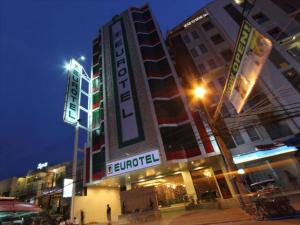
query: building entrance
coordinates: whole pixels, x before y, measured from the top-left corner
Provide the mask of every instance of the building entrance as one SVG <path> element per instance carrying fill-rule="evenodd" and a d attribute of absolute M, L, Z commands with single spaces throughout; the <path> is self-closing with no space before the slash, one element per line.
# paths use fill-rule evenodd
<path fill-rule="evenodd" d="M 184 201 L 187 201 L 187 196 L 186 187 L 182 178 L 181 174 L 177 174 L 179 175 L 165 176 L 158 176 L 152 180 L 139 182 L 132 185 L 132 188 L 153 187 L 155 188 L 155 190 L 157 197 L 157 202 L 159 207 L 167 207 L 173 205 L 173 204 L 184 203 Z"/>

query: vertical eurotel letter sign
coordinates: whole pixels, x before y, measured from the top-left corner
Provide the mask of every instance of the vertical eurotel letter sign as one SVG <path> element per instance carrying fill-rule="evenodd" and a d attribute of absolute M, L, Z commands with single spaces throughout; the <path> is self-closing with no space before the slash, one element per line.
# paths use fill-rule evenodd
<path fill-rule="evenodd" d="M 226 94 L 238 113 L 241 111 L 251 91 L 254 86 L 262 68 L 271 50 L 272 46 L 272 42 L 252 27 L 250 23 L 246 21 L 244 21 L 241 27 L 236 45 L 234 54 L 230 68 L 225 89 L 225 94 Z"/>
<path fill-rule="evenodd" d="M 110 27 L 110 37 L 112 65 L 114 87 L 114 91 L 116 110 L 116 115 L 118 135 L 118 139 L 119 147 L 127 146 L 138 142 L 144 139 L 144 135 L 141 121 L 135 85 L 133 71 L 132 73 L 131 65 L 127 43 L 126 33 L 124 27 L 123 20 L 118 18 Z"/>
<path fill-rule="evenodd" d="M 82 67 L 76 60 L 72 59 L 71 59 L 69 64 L 70 68 L 68 72 L 68 83 L 65 100 L 64 113 L 64 121 L 72 125 L 76 125 L 78 121 L 79 115 L 80 99 L 81 87 L 81 83 Z"/>

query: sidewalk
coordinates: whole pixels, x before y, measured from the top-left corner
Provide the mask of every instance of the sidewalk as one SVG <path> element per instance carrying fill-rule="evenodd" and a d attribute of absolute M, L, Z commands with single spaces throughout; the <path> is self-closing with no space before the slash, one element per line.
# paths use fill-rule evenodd
<path fill-rule="evenodd" d="M 179 211 L 163 213 L 161 219 L 155 221 L 143 223 L 139 223 L 139 225 L 224 225 L 270 225 L 300 225 L 300 219 L 271 220 L 263 221 L 256 221 L 242 210 L 239 208 L 231 208 L 229 209 L 204 209 L 192 211 Z"/>

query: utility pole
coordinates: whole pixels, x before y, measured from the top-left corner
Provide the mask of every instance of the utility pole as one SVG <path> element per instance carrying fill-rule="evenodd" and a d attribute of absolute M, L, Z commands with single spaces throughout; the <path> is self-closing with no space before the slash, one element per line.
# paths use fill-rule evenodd
<path fill-rule="evenodd" d="M 211 128 L 212 132 L 215 137 L 225 161 L 225 163 L 229 172 L 229 177 L 230 177 L 234 187 L 236 190 L 241 206 L 244 207 L 246 202 L 248 202 L 246 197 L 249 192 L 245 186 L 243 179 L 237 172 L 238 169 L 233 160 L 233 157 L 230 150 L 228 149 L 221 136 L 219 131 L 216 127 L 215 123 L 216 123 L 211 117 L 207 109 L 205 103 L 201 102 L 208 121 L 209 125 Z M 231 178 L 236 178 L 234 179 Z"/>
<path fill-rule="evenodd" d="M 246 197 L 248 193 L 248 191 L 244 184 L 243 179 L 237 172 L 238 168 L 237 167 L 234 163 L 233 161 L 233 157 L 230 151 L 227 147 L 222 138 L 219 131 L 216 127 L 216 120 L 213 119 L 210 114 L 208 110 L 204 101 L 205 90 L 202 86 L 202 90 L 198 89 L 195 93 L 196 93 L 196 97 L 199 99 L 198 102 L 200 106 L 200 108 L 205 115 L 205 116 L 214 136 L 215 137 L 225 161 L 225 163 L 229 172 L 229 176 L 237 195 L 240 203 L 242 207 L 244 207 L 246 202 L 248 202 Z"/>
<path fill-rule="evenodd" d="M 76 187 L 77 181 L 76 183 L 77 177 L 77 163 L 78 145 L 79 127 L 77 123 L 75 127 L 74 145 L 73 154 L 72 171 L 72 177 L 73 181 L 72 192 L 71 202 L 70 217 L 71 221 L 73 220 L 74 216 L 74 203 L 76 192 Z"/>

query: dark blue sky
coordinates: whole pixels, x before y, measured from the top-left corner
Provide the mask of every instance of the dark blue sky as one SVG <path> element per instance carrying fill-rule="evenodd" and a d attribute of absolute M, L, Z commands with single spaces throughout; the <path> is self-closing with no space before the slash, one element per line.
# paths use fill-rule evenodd
<path fill-rule="evenodd" d="M 25 175 L 29 169 L 34 169 L 38 163 L 48 161 L 51 165 L 72 159 L 73 137 L 74 133 L 73 128 L 62 121 L 66 78 L 62 66 L 64 62 L 71 57 L 86 56 L 88 61 L 85 65 L 90 65 L 91 41 L 97 35 L 98 29 L 115 15 L 131 6 L 142 6 L 147 2 L 143 0 L 0 0 L 0 124 L 0 179 Z M 148 0 L 155 16 L 159 23 L 163 32 L 171 28 L 209 2 L 211 0 Z"/>

